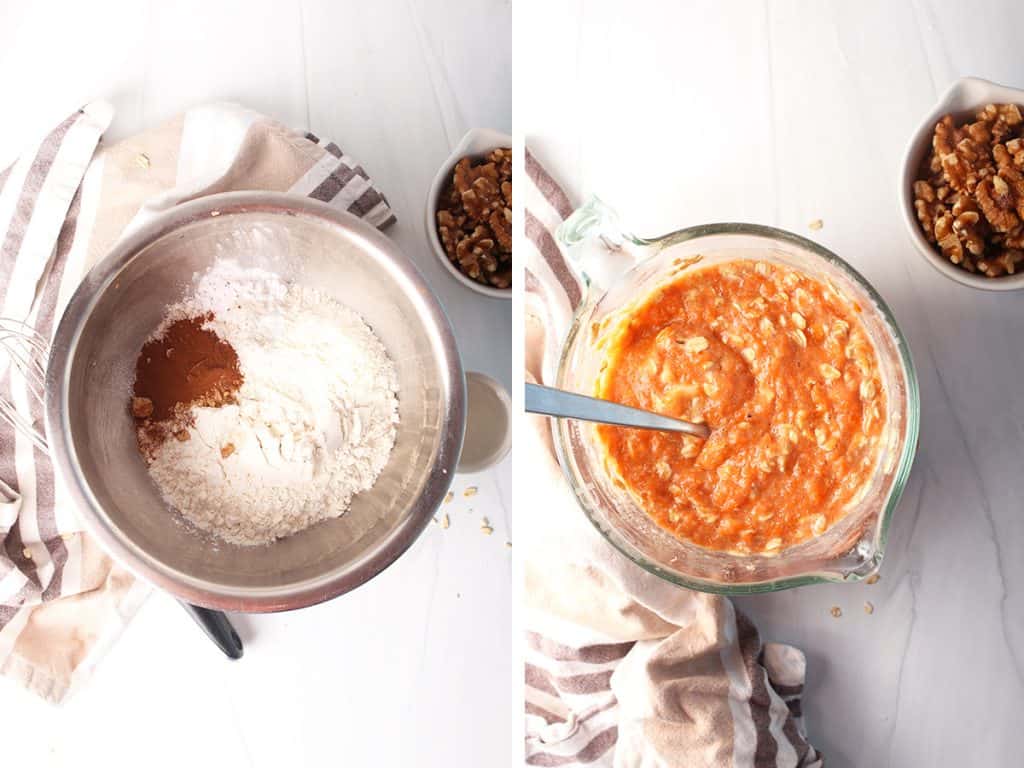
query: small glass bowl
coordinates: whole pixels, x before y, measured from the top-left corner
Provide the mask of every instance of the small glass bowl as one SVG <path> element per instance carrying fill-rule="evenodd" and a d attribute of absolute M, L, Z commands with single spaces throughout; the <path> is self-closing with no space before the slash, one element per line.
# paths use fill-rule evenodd
<path fill-rule="evenodd" d="M 610 328 L 661 284 L 688 270 L 739 259 L 765 260 L 793 267 L 820 280 L 830 280 L 846 298 L 859 304 L 864 327 L 878 354 L 882 382 L 887 395 L 888 417 L 876 471 L 866 491 L 846 515 L 825 533 L 770 556 L 712 551 L 677 538 L 656 524 L 627 491 L 615 484 L 607 473 L 593 424 L 565 419 L 557 420 L 556 443 L 560 464 L 586 515 L 613 546 L 646 570 L 685 588 L 724 594 L 746 594 L 774 591 L 815 583 L 861 580 L 879 568 L 883 556 L 890 520 L 908 478 L 917 445 L 920 409 L 918 382 L 907 344 L 885 302 L 861 275 L 840 258 L 818 244 L 788 232 L 760 225 L 728 223 L 696 226 L 651 239 L 638 238 L 620 229 L 614 212 L 596 198 L 565 220 L 557 235 L 583 279 L 587 292 L 576 313 L 562 348 L 555 385 L 562 389 L 592 395 L 604 353 L 596 347 L 603 329 Z"/>

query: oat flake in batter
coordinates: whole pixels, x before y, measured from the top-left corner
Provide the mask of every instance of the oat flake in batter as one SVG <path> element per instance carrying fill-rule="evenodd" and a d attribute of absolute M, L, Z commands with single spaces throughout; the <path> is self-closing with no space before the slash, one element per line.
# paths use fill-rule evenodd
<path fill-rule="evenodd" d="M 220 262 L 200 279 L 190 299 L 172 307 L 153 337 L 158 340 L 177 320 L 205 317 L 203 324 L 236 351 L 243 380 L 235 395 L 219 408 L 195 404 L 182 415 L 188 433 L 164 440 L 149 450 L 149 470 L 167 501 L 194 525 L 236 545 L 259 545 L 293 534 L 322 520 L 344 514 L 354 494 L 371 488 L 386 463 L 394 444 L 397 422 L 397 373 L 381 342 L 357 313 L 317 291 L 286 283 L 266 271 L 242 268 L 234 262 Z"/>

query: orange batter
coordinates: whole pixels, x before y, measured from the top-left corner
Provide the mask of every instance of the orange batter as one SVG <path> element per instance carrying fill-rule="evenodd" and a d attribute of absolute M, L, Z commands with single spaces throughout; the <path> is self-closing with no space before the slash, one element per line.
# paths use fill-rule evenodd
<path fill-rule="evenodd" d="M 859 310 L 826 284 L 788 267 L 743 259 L 706 268 L 692 268 L 654 293 L 609 333 L 605 365 L 596 389 L 599 397 L 710 425 L 713 435 L 706 441 L 669 433 L 604 426 L 597 428 L 611 471 L 660 525 L 679 537 L 713 550 L 773 554 L 823 532 L 840 519 L 874 472 L 886 410 L 876 353 L 857 316 Z"/>

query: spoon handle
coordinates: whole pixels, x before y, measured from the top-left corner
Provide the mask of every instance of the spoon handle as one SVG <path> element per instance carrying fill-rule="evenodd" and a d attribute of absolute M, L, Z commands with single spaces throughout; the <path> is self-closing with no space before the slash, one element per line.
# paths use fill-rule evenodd
<path fill-rule="evenodd" d="M 526 412 L 634 428 L 679 432 L 706 439 L 711 432 L 706 425 L 692 423 L 612 402 L 539 385 L 527 383 L 525 393 L 525 408 Z"/>

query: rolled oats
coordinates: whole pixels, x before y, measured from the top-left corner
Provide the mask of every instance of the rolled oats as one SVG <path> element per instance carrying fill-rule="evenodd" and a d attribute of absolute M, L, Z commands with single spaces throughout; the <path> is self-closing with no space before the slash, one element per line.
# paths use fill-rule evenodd
<path fill-rule="evenodd" d="M 819 366 L 820 373 L 826 382 L 830 382 L 840 377 L 840 371 L 832 365 L 826 363 Z"/>
<path fill-rule="evenodd" d="M 709 348 L 709 342 L 704 336 L 698 336 L 684 340 L 684 347 L 688 353 L 694 354 L 702 352 Z"/>
<path fill-rule="evenodd" d="M 622 319 L 610 335 L 596 396 L 711 425 L 709 440 L 605 426 L 596 427 L 612 482 L 630 492 L 653 519 L 676 536 L 710 549 L 777 555 L 800 541 L 826 533 L 849 509 L 872 474 L 879 454 L 873 438 L 884 427 L 886 400 L 874 346 L 856 315 L 861 309 L 821 281 L 793 269 L 760 261 L 740 260 L 673 277 Z"/>

